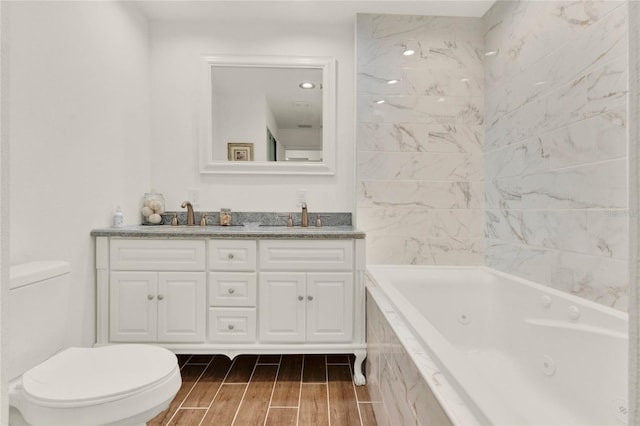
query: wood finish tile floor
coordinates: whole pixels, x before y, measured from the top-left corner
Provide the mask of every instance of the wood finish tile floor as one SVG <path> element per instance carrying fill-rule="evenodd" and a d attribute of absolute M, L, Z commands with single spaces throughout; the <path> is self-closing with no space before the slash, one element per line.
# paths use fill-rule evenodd
<path fill-rule="evenodd" d="M 242 355 L 231 361 L 224 355 L 178 355 L 183 383 L 170 407 L 148 423 L 149 426 L 168 425 L 197 426 L 201 425 L 268 426 L 375 426 L 376 422 L 370 397 L 365 386 L 354 386 L 352 379 L 353 356 L 347 355 Z"/>

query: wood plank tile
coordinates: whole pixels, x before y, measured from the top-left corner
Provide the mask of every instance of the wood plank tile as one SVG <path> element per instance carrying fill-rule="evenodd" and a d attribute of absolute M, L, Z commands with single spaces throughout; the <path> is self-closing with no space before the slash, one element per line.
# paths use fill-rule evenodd
<path fill-rule="evenodd" d="M 180 408 L 176 413 L 169 425 L 182 426 L 195 426 L 199 424 L 202 419 L 205 415 L 207 411 L 206 409 L 184 409 Z"/>
<path fill-rule="evenodd" d="M 332 355 L 327 355 L 327 364 L 349 364 L 350 362 L 349 356 L 345 354 L 334 354 Z"/>
<path fill-rule="evenodd" d="M 246 384 L 223 384 L 220 389 L 211 407 L 208 411 L 201 424 L 203 426 L 230 426 L 232 423 L 247 386 Z"/>
<path fill-rule="evenodd" d="M 181 369 L 187 362 L 191 357 L 191 355 L 189 354 L 177 354 L 178 364 Z"/>
<path fill-rule="evenodd" d="M 297 422 L 298 408 L 270 408 L 268 414 L 265 426 L 296 426 Z"/>
<path fill-rule="evenodd" d="M 237 425 L 260 425 L 264 424 L 278 369 L 277 365 L 257 365 L 241 404 L 234 424 Z"/>
<path fill-rule="evenodd" d="M 328 379 L 329 405 L 329 411 L 330 421 L 332 426 L 360 426 L 361 422 L 351 376 L 351 370 L 348 365 L 330 365 L 327 367 Z"/>
<path fill-rule="evenodd" d="M 204 355 L 199 354 L 195 355 L 192 355 L 190 359 L 188 360 L 188 364 L 207 364 L 211 361 L 214 356 L 215 355 Z"/>
<path fill-rule="evenodd" d="M 257 355 L 240 355 L 235 358 L 232 366 L 226 379 L 224 383 L 248 383 L 252 373 L 258 357 Z"/>
<path fill-rule="evenodd" d="M 280 367 L 272 398 L 271 406 L 280 407 L 298 407 L 299 402 L 301 381 L 303 355 L 283 355 Z"/>
<path fill-rule="evenodd" d="M 148 425 L 166 425 L 185 399 L 191 390 L 198 378 L 203 372 L 206 366 L 202 365 L 193 365 L 187 364 L 181 369 L 182 385 L 168 409 L 162 412 L 148 423 Z"/>
<path fill-rule="evenodd" d="M 223 355 L 220 355 L 215 357 L 206 369 L 183 403 L 181 407 L 209 407 L 229 370 L 232 363 L 230 359 Z"/>
<path fill-rule="evenodd" d="M 257 362 L 259 364 L 279 364 L 280 362 L 281 356 L 279 355 L 260 355 Z"/>
<path fill-rule="evenodd" d="M 304 355 L 303 383 L 326 383 L 326 355 Z"/>
<path fill-rule="evenodd" d="M 363 386 L 355 386 L 356 395 L 358 403 L 359 402 L 371 402 L 372 400 L 367 386 L 365 385 Z"/>
<path fill-rule="evenodd" d="M 362 419 L 362 426 L 377 426 L 375 415 L 372 403 L 360 403 L 359 406 Z"/>
<path fill-rule="evenodd" d="M 305 425 L 324 426 L 329 426 L 328 409 L 327 388 L 327 384 L 302 384 L 300 402 L 298 424 L 301 426 Z"/>

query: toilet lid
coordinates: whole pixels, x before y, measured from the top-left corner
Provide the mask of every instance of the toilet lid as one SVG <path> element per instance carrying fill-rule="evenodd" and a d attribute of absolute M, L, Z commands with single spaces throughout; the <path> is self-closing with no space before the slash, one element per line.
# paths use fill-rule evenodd
<path fill-rule="evenodd" d="M 29 397 L 46 406 L 76 406 L 122 398 L 152 386 L 174 373 L 177 368 L 177 358 L 173 353 L 166 349 L 149 345 L 119 345 L 94 348 L 68 348 L 23 374 L 22 381 L 24 393 Z"/>

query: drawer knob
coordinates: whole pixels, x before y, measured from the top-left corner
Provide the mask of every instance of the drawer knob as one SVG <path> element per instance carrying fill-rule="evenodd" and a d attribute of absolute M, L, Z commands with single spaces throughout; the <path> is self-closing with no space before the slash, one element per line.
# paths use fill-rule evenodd
<path fill-rule="evenodd" d="M 164 295 L 160 294 L 158 296 L 158 300 L 162 300 L 164 299 Z"/>
<path fill-rule="evenodd" d="M 309 296 L 306 298 L 310 301 L 314 300 L 313 299 L 313 296 Z"/>
<path fill-rule="evenodd" d="M 298 300 L 300 301 L 304 300 L 304 297 L 302 296 L 298 296 Z"/>
<path fill-rule="evenodd" d="M 229 324 L 228 327 L 229 330 L 233 330 L 234 329 L 234 325 L 233 324 Z"/>
<path fill-rule="evenodd" d="M 227 257 L 231 260 L 232 259 L 234 259 L 234 254 L 232 253 L 228 253 Z"/>
<path fill-rule="evenodd" d="M 228 291 L 229 294 L 233 294 L 235 293 L 235 289 L 231 288 L 229 288 Z"/>
<path fill-rule="evenodd" d="M 154 295 L 149 294 L 147 297 L 150 301 L 154 299 Z"/>

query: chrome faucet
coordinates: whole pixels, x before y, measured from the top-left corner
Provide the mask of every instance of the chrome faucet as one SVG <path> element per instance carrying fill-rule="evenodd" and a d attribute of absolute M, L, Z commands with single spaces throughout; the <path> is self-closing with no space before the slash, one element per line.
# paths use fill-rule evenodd
<path fill-rule="evenodd" d="M 181 205 L 182 208 L 187 208 L 187 226 L 191 226 L 195 225 L 195 216 L 192 204 L 188 201 L 184 201 Z"/>
<path fill-rule="evenodd" d="M 306 202 L 303 202 L 302 205 L 301 224 L 302 227 L 308 227 L 308 213 L 307 206 Z"/>

